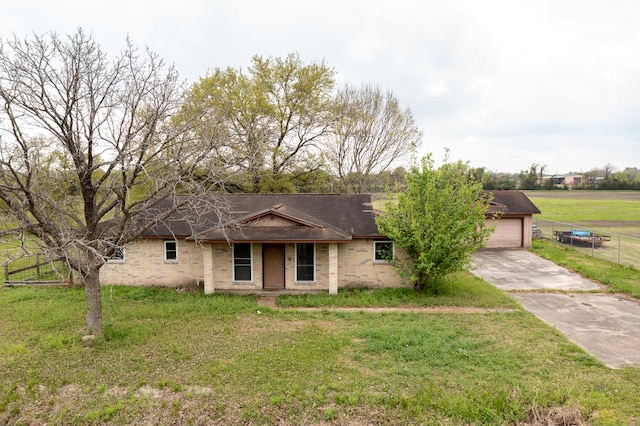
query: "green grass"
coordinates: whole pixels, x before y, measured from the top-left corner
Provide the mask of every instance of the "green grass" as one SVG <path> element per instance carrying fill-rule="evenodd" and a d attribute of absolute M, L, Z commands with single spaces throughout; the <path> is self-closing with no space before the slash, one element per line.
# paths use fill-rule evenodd
<path fill-rule="evenodd" d="M 574 200 L 572 199 L 557 199 L 532 197 L 531 199 L 542 212 L 541 218 L 557 221 L 574 223 L 588 221 L 626 221 L 631 219 L 640 220 L 640 205 L 639 201 L 625 200 L 587 199 Z"/>
<path fill-rule="evenodd" d="M 640 270 L 608 261 L 592 257 L 577 250 L 548 241 L 540 240 L 534 240 L 532 248 L 533 252 L 557 264 L 565 267 L 581 274 L 586 277 L 597 281 L 608 286 L 611 292 L 624 293 L 640 299 Z"/>
<path fill-rule="evenodd" d="M 548 239 L 554 239 L 553 230 L 570 230 L 574 228 L 589 230 L 611 236 L 611 241 L 606 241 L 601 248 L 593 250 L 589 247 L 575 247 L 576 250 L 592 255 L 601 259 L 624 264 L 640 268 L 640 191 L 526 191 L 527 196 L 541 209 L 542 215 L 533 218 Z M 561 222 L 568 225 L 559 224 L 552 222 L 538 221 L 537 219 Z"/>
<path fill-rule="evenodd" d="M 311 311 L 275 310 L 257 305 L 255 296 L 206 296 L 167 289 L 104 287 L 105 336 L 85 343 L 81 338 L 84 324 L 84 293 L 78 288 L 0 288 L 0 423 L 70 424 L 314 424 L 509 424 L 525 421 L 531 409 L 542 407 L 576 407 L 594 424 L 626 424 L 635 422 L 640 404 L 640 371 L 636 369 L 610 370 L 502 294 L 493 293 L 471 276 L 459 275 L 441 297 L 457 307 L 470 305 L 463 293 L 475 288 L 479 299 L 495 297 L 496 301 L 485 305 L 512 307 L 508 312 L 461 313 L 384 312 L 315 310 Z M 385 306 L 387 297 L 394 306 L 432 306 L 427 297 L 400 290 L 364 290 L 351 292 L 361 306 Z"/>
<path fill-rule="evenodd" d="M 516 306 L 513 300 L 490 284 L 468 273 L 457 273 L 444 278 L 437 286 L 438 290 L 437 294 L 417 292 L 410 288 L 364 289 L 341 289 L 337 295 L 319 294 L 295 295 L 285 295 L 278 298 L 278 305 L 284 307 L 375 307 L 379 306 L 392 307 L 438 307 L 447 306 L 493 308 L 512 308 Z"/>
<path fill-rule="evenodd" d="M 23 241 L 16 239 L 0 239 L 0 285 L 5 284 L 5 262 L 8 262 L 9 272 L 29 266 L 35 265 L 37 260 L 44 262 L 44 256 L 27 255 L 27 249 L 37 254 L 40 250 L 39 246 L 33 238 L 27 238 Z M 40 270 L 40 274 L 38 277 L 36 268 L 23 271 L 10 275 L 10 281 L 34 280 L 39 281 L 53 281 L 68 277 L 69 273 L 67 265 L 60 261 L 56 261 L 53 265 L 49 264 L 41 265 Z"/>
<path fill-rule="evenodd" d="M 544 219 L 562 222 L 575 223 L 599 221 L 621 221 L 640 220 L 640 195 L 637 191 L 633 192 L 617 191 L 524 191 L 530 199 L 543 213 L 539 216 Z"/>

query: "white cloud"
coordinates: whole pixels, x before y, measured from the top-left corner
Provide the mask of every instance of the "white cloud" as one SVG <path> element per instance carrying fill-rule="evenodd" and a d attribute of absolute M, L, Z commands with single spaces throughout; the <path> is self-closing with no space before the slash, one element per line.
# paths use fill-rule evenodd
<path fill-rule="evenodd" d="M 453 156 L 493 170 L 518 171 L 533 163 L 546 164 L 554 171 L 584 170 L 610 163 L 620 168 L 640 165 L 640 124 L 637 116 L 640 109 L 640 32 L 637 25 L 640 3 L 633 1 L 574 0 L 525 2 L 458 0 L 449 1 L 375 0 L 328 0 L 324 2 L 241 0 L 231 2 L 218 0 L 138 1 L 111 0 L 96 9 L 79 0 L 67 1 L 24 0 L 4 9 L 0 19 L 1 36 L 53 30 L 68 34 L 83 26 L 110 52 L 120 50 L 128 33 L 136 44 L 150 46 L 191 82 L 217 67 L 248 66 L 252 55 L 283 56 L 296 50 L 307 61 L 324 59 L 338 71 L 338 80 L 358 84 L 369 81 L 391 89 L 414 114 L 425 135 L 425 150 L 440 154 L 444 146 L 450 147 Z"/>

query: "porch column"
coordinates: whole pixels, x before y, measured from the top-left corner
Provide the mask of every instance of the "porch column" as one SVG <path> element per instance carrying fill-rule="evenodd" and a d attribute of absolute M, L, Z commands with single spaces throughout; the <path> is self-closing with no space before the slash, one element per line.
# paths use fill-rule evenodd
<path fill-rule="evenodd" d="M 328 245 L 329 259 L 329 295 L 336 295 L 338 292 L 338 249 L 337 244 L 333 243 Z"/>
<path fill-rule="evenodd" d="M 203 246 L 203 252 L 204 284 L 204 294 L 214 294 L 213 259 L 213 248 L 212 244 L 208 244 L 204 243 Z"/>

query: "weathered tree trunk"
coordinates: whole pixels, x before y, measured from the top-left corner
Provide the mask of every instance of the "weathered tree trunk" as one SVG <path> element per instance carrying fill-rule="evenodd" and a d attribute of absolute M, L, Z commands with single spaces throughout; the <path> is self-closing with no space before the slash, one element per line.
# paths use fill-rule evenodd
<path fill-rule="evenodd" d="M 100 283 L 100 268 L 94 268 L 96 267 L 90 269 L 88 274 L 84 278 L 86 296 L 87 306 L 87 334 L 98 334 L 102 333 L 102 305 Z"/>

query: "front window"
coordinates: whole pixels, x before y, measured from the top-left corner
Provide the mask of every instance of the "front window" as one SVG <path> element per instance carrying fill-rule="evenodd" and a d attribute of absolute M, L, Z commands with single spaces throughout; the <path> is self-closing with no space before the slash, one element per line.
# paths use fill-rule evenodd
<path fill-rule="evenodd" d="M 312 243 L 298 243 L 296 246 L 296 281 L 315 281 L 315 245 Z"/>
<path fill-rule="evenodd" d="M 394 247 L 392 241 L 374 241 L 374 261 L 380 261 L 389 262 L 393 260 L 394 252 Z"/>
<path fill-rule="evenodd" d="M 178 261 L 177 241 L 173 240 L 167 240 L 164 242 L 165 256 L 165 261 L 174 262 Z"/>
<path fill-rule="evenodd" d="M 250 243 L 241 243 L 233 245 L 233 259 L 234 281 L 252 281 L 252 252 Z"/>

